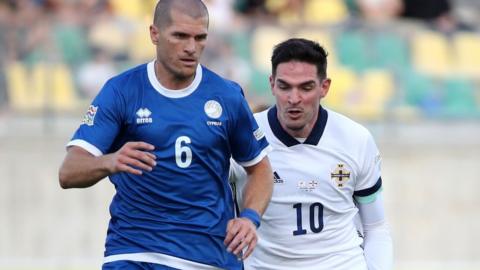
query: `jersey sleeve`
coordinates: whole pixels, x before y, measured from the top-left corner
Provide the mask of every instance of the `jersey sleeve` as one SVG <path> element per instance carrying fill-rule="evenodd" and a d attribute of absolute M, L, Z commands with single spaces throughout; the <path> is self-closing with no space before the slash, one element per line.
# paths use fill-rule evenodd
<path fill-rule="evenodd" d="M 246 167 L 254 165 L 261 161 L 267 154 L 271 150 L 263 132 L 259 127 L 245 99 L 241 96 L 240 104 L 237 107 L 233 129 L 231 132 L 230 141 L 233 159 L 243 166 Z"/>
<path fill-rule="evenodd" d="M 355 200 L 359 203 L 369 203 L 375 200 L 377 194 L 381 191 L 382 187 L 381 170 L 381 157 L 378 149 L 370 133 L 368 135 L 366 142 L 365 147 L 360 158 L 363 162 L 362 168 L 355 186 L 354 196 Z"/>
<path fill-rule="evenodd" d="M 121 106 L 123 100 L 115 89 L 110 80 L 102 89 L 90 105 L 86 113 L 80 126 L 76 131 L 71 140 L 66 146 L 78 146 L 83 148 L 95 156 L 99 156 L 108 153 L 120 130 L 122 123 L 122 117 L 124 113 L 123 105 Z"/>

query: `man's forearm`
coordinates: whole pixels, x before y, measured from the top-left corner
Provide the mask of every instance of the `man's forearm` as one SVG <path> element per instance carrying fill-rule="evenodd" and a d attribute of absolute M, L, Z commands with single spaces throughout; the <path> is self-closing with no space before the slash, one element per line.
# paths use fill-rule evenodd
<path fill-rule="evenodd" d="M 108 156 L 95 157 L 82 149 L 75 148 L 70 149 L 59 171 L 59 180 L 62 188 L 83 188 L 90 187 L 109 175 L 108 162 Z"/>
<path fill-rule="evenodd" d="M 243 197 L 243 207 L 252 209 L 258 212 L 259 215 L 262 215 L 265 211 L 271 198 L 272 193 L 273 189 L 273 175 L 271 167 L 267 157 L 266 157 L 261 161 L 253 166 L 245 168 L 248 176 L 248 180 L 243 192 L 244 192 Z"/>

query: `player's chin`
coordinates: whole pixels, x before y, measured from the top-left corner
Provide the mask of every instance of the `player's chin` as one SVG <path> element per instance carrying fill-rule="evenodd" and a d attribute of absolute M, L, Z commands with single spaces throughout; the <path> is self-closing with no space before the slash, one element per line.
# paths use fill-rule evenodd
<path fill-rule="evenodd" d="M 303 122 L 301 122 L 293 120 L 288 120 L 285 126 L 289 129 L 293 131 L 301 131 L 305 126 Z"/>

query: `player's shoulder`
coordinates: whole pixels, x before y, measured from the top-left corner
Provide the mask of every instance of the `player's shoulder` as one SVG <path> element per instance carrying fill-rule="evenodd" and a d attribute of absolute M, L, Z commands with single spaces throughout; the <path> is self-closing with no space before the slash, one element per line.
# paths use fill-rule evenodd
<path fill-rule="evenodd" d="M 344 135 L 353 138 L 357 138 L 363 140 L 371 136 L 370 131 L 366 127 L 352 119 L 340 113 L 327 108 L 323 108 L 327 111 L 328 115 L 327 125 L 329 130 L 331 130 L 334 136 Z"/>
<path fill-rule="evenodd" d="M 128 82 L 136 79 L 140 80 L 142 76 L 146 76 L 147 72 L 147 64 L 146 63 L 142 64 L 126 70 L 109 79 L 106 84 L 111 84 L 115 86 L 120 86 L 124 85 Z"/>
<path fill-rule="evenodd" d="M 238 83 L 223 77 L 211 70 L 204 66 L 202 66 L 202 72 L 203 80 L 207 85 L 212 87 L 213 89 L 222 93 L 221 94 L 238 96 L 239 94 L 243 96 L 243 91 L 241 87 Z"/>

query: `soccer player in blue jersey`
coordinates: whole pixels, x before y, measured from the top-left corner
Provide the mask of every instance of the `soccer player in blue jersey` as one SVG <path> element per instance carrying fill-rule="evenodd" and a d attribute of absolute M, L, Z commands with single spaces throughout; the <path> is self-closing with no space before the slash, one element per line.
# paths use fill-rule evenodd
<path fill-rule="evenodd" d="M 327 76 L 327 53 L 318 43 L 304 39 L 291 39 L 276 45 L 272 57 L 272 74 L 270 82 L 276 105 L 254 115 L 273 149 L 268 155 L 274 172 L 274 189 L 270 204 L 262 218 L 262 226 L 258 229 L 259 241 L 254 253 L 245 261 L 245 270 L 388 270 L 392 268 L 392 243 L 385 216 L 383 204 L 381 172 L 380 168 L 381 158 L 372 136 L 366 128 L 346 117 L 319 104 L 328 92 L 332 81 Z M 244 170 L 233 164 L 231 174 L 232 180 L 238 184 L 238 191 L 242 190 L 246 179 Z M 362 229 L 364 238 L 358 233 L 357 229 Z"/>
<path fill-rule="evenodd" d="M 91 104 L 80 126 L 67 146 L 67 154 L 59 172 L 60 185 L 64 188 L 88 188 L 108 176 L 117 190 L 110 206 L 111 217 L 107 234 L 103 269 L 184 269 L 189 270 L 208 269 L 242 269 L 242 261 L 252 253 L 257 241 L 256 228 L 271 196 L 273 179 L 267 155 L 269 147 L 264 135 L 258 127 L 238 85 L 217 75 L 199 64 L 199 59 L 206 43 L 208 26 L 208 11 L 200 0 L 160 0 L 156 7 L 153 23 L 150 27 L 151 40 L 156 47 L 156 60 L 127 71 L 109 80 Z M 231 157 L 245 168 L 249 175 L 242 212 L 236 217 L 233 195 L 228 180 L 228 172 Z"/>

